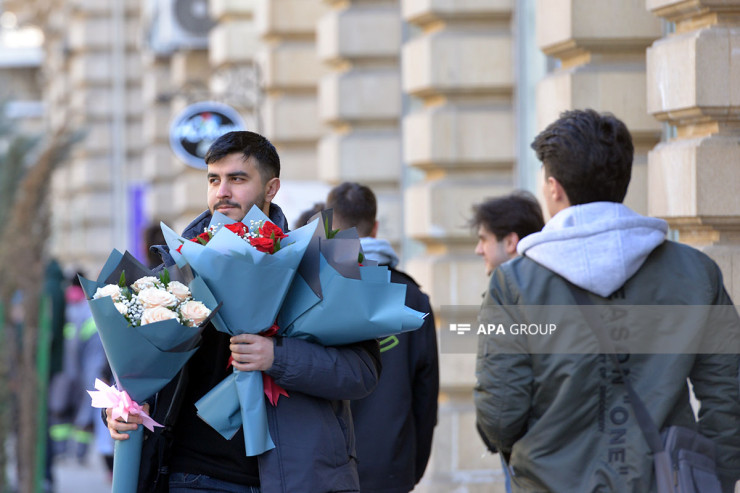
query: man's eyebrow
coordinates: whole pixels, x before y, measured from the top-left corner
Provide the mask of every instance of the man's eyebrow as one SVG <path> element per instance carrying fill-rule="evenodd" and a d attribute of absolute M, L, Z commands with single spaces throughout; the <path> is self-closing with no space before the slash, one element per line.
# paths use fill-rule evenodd
<path fill-rule="evenodd" d="M 247 172 L 243 171 L 236 171 L 234 172 L 229 173 L 225 176 L 228 178 L 231 177 L 235 177 L 240 176 L 247 177 L 249 176 Z M 208 178 L 218 178 L 220 175 L 216 173 L 210 172 L 207 175 Z"/>

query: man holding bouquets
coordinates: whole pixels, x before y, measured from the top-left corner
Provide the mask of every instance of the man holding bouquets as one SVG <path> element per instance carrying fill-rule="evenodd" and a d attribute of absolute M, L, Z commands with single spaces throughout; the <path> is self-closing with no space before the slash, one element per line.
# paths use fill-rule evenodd
<path fill-rule="evenodd" d="M 367 396 L 376 385 L 380 369 L 379 349 L 376 340 L 335 347 L 326 347 L 303 340 L 251 334 L 230 336 L 209 326 L 204 330 L 200 347 L 179 375 L 157 395 L 151 406 L 151 416 L 164 426 L 150 434 L 143 446 L 139 491 L 188 491 L 194 489 L 213 491 L 310 492 L 359 491 L 351 416 L 347 400 Z M 242 220 L 254 204 L 282 231 L 287 231 L 287 223 L 281 210 L 272 201 L 279 188 L 279 156 L 268 139 L 251 132 L 229 132 L 215 141 L 205 158 L 208 169 L 208 210 L 196 218 L 183 233 L 183 238 L 194 238 L 206 230 L 214 213 L 218 211 L 234 221 Z M 281 398 L 276 406 L 267 405 L 268 429 L 276 447 L 257 456 L 246 456 L 242 429 L 230 439 L 225 438 L 198 417 L 195 403 L 233 372 L 230 365 L 241 371 L 263 371 L 291 395 Z M 139 420 L 135 417 L 127 423 L 112 419 L 109 411 L 108 420 L 112 438 L 124 440 Z M 165 246 L 159 247 L 166 265 L 174 263 Z M 250 314 L 244 312 L 244 325 L 249 328 Z M 244 279 L 245 283 L 259 283 L 260 279 Z"/>

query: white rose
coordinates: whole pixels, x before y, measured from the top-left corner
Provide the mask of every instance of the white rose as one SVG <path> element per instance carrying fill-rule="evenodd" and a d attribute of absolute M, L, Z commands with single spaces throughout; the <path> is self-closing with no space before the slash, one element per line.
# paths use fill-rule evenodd
<path fill-rule="evenodd" d="M 176 319 L 177 317 L 174 311 L 171 310 L 162 306 L 158 306 L 151 308 L 145 309 L 142 314 L 141 321 L 141 325 L 145 325 L 151 323 L 171 319 Z"/>
<path fill-rule="evenodd" d="M 138 298 L 140 302 L 145 309 L 159 306 L 166 307 L 174 307 L 177 303 L 177 298 L 172 294 L 163 289 L 152 287 L 144 289 L 138 293 Z"/>
<path fill-rule="evenodd" d="M 128 314 L 128 307 L 123 303 L 119 302 L 115 302 L 114 305 L 116 309 L 117 309 L 119 313 L 125 316 Z"/>
<path fill-rule="evenodd" d="M 112 298 L 114 302 L 118 301 L 121 297 L 121 288 L 117 285 L 109 284 L 102 287 L 99 287 L 93 297 L 93 299 L 97 299 L 108 296 Z"/>
<path fill-rule="evenodd" d="M 191 296 L 189 288 L 185 285 L 177 281 L 171 281 L 167 287 L 167 291 L 174 295 L 177 299 L 180 302 L 184 301 Z"/>
<path fill-rule="evenodd" d="M 147 288 L 153 287 L 160 282 L 158 278 L 151 276 L 148 276 L 141 278 L 134 282 L 132 286 L 131 286 L 134 292 L 138 293 Z"/>
<path fill-rule="evenodd" d="M 211 311 L 202 302 L 192 300 L 185 303 L 180 306 L 180 314 L 184 324 L 188 326 L 196 326 L 200 324 L 210 315 Z"/>

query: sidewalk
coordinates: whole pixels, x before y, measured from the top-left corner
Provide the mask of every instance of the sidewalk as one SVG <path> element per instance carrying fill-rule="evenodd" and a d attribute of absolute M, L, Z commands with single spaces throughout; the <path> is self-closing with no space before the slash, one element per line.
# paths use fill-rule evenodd
<path fill-rule="evenodd" d="M 59 457 L 54 465 L 53 472 L 55 480 L 54 493 L 109 493 L 111 489 L 106 468 L 102 457 L 94 453 L 89 453 L 84 463 L 80 464 L 75 458 L 65 456 Z"/>

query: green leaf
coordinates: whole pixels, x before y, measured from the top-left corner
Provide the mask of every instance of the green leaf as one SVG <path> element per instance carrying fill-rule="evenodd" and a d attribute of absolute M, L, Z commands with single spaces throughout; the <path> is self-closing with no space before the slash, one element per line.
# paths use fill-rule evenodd
<path fill-rule="evenodd" d="M 165 268 L 160 275 L 160 280 L 166 287 L 170 282 L 170 276 L 169 271 Z"/>
<path fill-rule="evenodd" d="M 124 269 L 121 273 L 118 283 L 119 287 L 124 288 L 126 287 L 125 271 Z"/>
<path fill-rule="evenodd" d="M 359 252 L 358 257 L 358 263 L 361 264 L 363 263 L 364 259 L 365 258 L 363 253 L 361 252 Z"/>

